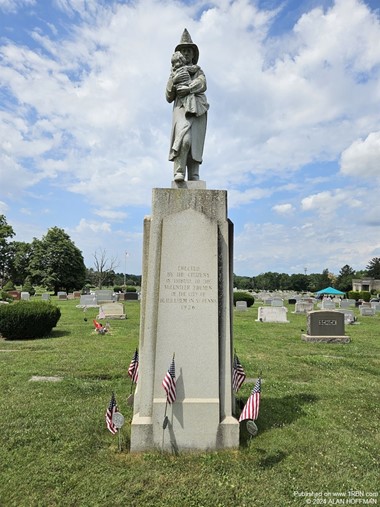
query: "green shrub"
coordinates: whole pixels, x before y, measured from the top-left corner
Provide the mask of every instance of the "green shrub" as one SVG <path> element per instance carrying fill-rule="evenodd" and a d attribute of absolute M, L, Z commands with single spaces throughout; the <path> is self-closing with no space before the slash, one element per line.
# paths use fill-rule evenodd
<path fill-rule="evenodd" d="M 16 289 L 12 281 L 10 280 L 3 286 L 3 290 L 6 291 L 12 291 L 16 290 Z"/>
<path fill-rule="evenodd" d="M 348 294 L 348 298 L 350 299 L 354 299 L 357 301 L 360 299 L 364 300 L 365 302 L 369 302 L 371 296 L 369 291 L 349 291 Z"/>
<path fill-rule="evenodd" d="M 9 305 L 0 305 L 0 334 L 5 338 L 12 340 L 19 339 L 40 338 L 49 334 L 56 325 L 62 313 L 59 308 L 49 303 L 41 301 L 32 302 L 26 301 L 20 301 Z"/>
<path fill-rule="evenodd" d="M 114 292 L 117 293 L 121 293 L 123 290 L 121 286 L 115 286 L 113 289 Z"/>
<path fill-rule="evenodd" d="M 31 282 L 29 277 L 27 277 L 24 282 L 22 289 L 23 292 L 29 292 L 29 294 L 33 296 L 35 293 L 36 292 Z"/>
<path fill-rule="evenodd" d="M 236 302 L 239 301 L 246 301 L 247 303 L 247 307 L 251 307 L 254 303 L 255 299 L 252 295 L 246 292 L 240 291 L 235 291 L 237 292 L 233 292 L 233 302 L 234 306 L 236 306 Z"/>
<path fill-rule="evenodd" d="M 135 286 L 131 286 L 127 285 L 125 291 L 128 292 L 136 292 L 137 290 Z"/>

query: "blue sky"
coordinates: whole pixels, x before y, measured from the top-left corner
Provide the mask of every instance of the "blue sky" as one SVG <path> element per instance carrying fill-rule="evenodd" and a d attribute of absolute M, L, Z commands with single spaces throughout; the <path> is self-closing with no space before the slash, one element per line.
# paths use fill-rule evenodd
<path fill-rule="evenodd" d="M 118 259 L 118 271 L 139 274 L 141 270 L 143 217 L 150 214 L 152 187 L 171 187 L 172 165 L 168 160 L 171 108 L 164 95 L 172 53 L 186 26 L 200 51 L 199 63 L 207 76 L 210 109 L 201 177 L 210 189 L 228 190 L 229 217 L 235 224 L 234 273 L 251 276 L 267 271 L 294 273 L 318 273 L 327 268 L 336 275 L 345 263 L 362 270 L 380 251 L 380 0 L 258 0 L 169 2 L 157 0 L 114 1 L 68 0 L 0 0 L 0 210 L 16 233 L 15 240 L 26 241 L 41 237 L 53 226 L 63 227 L 82 251 L 88 268 L 93 266 L 93 254 L 103 248 L 110 258 Z"/>

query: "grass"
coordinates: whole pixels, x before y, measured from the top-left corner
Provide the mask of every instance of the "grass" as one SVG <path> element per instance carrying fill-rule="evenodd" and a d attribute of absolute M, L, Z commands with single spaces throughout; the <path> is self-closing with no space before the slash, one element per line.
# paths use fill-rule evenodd
<path fill-rule="evenodd" d="M 305 343 L 299 339 L 306 325 L 306 316 L 288 313 L 289 324 L 257 323 L 257 303 L 246 312 L 234 312 L 235 347 L 248 377 L 255 378 L 262 369 L 263 385 L 257 437 L 250 439 L 242 422 L 240 449 L 231 451 L 186 453 L 174 456 L 157 452 L 129 454 L 129 443 L 132 408 L 127 405 L 130 385 L 127 369 L 138 341 L 139 325 L 139 303 L 132 301 L 125 304 L 128 320 L 111 322 L 111 334 L 95 335 L 91 323 L 98 310 L 90 309 L 85 313 L 75 307 L 77 301 L 59 301 L 63 316 L 49 338 L 26 341 L 8 341 L 0 339 L 1 438 L 0 455 L 0 507 L 69 506 L 158 506 L 212 507 L 336 505 L 338 501 L 362 498 L 380 504 L 377 494 L 380 447 L 379 442 L 379 354 L 380 316 L 359 318 L 360 325 L 345 326 L 352 343 L 344 344 Z M 122 429 L 122 453 L 118 448 L 118 437 L 106 431 L 104 415 L 113 389 L 126 422 Z M 33 375 L 64 377 L 62 382 L 29 382 Z M 244 384 L 239 395 L 245 403 L 254 381 Z M 364 497 L 349 496 L 356 490 Z M 322 496 L 305 497 L 304 492 Z"/>

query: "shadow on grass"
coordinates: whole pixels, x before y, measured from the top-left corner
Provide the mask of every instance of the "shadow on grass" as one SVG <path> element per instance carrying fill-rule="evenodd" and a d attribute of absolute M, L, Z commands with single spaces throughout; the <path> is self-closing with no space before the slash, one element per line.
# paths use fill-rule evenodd
<path fill-rule="evenodd" d="M 0 339 L 2 339 L 7 342 L 29 342 L 41 340 L 47 340 L 65 337 L 71 334 L 70 331 L 64 330 L 52 330 L 50 333 L 44 336 L 25 338 L 13 338 L 1 337 L 1 335 L 0 334 Z"/>
<path fill-rule="evenodd" d="M 319 398 L 313 394 L 307 393 L 300 393 L 295 395 L 288 395 L 281 398 L 267 398 L 261 401 L 258 421 L 256 423 L 260 433 L 276 428 L 283 427 L 292 423 L 301 417 L 305 416 L 306 414 L 302 407 L 307 404 L 314 404 Z M 246 422 L 242 420 L 240 427 L 240 444 L 243 448 L 247 446 L 252 437 L 248 432 L 246 426 Z M 239 400 L 241 410 L 247 400 Z M 273 460 L 278 459 L 274 456 Z M 269 461 L 271 462 L 272 458 Z"/>

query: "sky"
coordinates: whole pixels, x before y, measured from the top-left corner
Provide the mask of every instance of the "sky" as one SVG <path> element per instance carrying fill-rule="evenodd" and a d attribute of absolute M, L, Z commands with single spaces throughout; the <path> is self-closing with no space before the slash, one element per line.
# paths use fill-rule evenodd
<path fill-rule="evenodd" d="M 165 89 L 170 70 L 170 59 L 185 27 L 200 50 L 199 64 L 207 77 L 207 98 L 210 105 L 204 154 L 200 175 L 209 189 L 228 190 L 228 216 L 234 224 L 234 272 L 241 276 L 254 276 L 267 271 L 289 273 L 321 273 L 325 268 L 336 275 L 346 263 L 356 270 L 364 269 L 372 258 L 380 256 L 380 0 L 229 0 L 205 1 L 133 0 L 0 0 L 0 210 L 16 233 L 13 240 L 31 242 L 34 237 L 41 239 L 52 226 L 63 228 L 83 254 L 86 266 L 94 267 L 94 253 L 104 251 L 117 265 L 116 272 L 141 274 L 143 219 L 151 213 L 152 188 L 171 188 L 174 167 L 168 159 L 172 106 L 165 101 Z"/>

